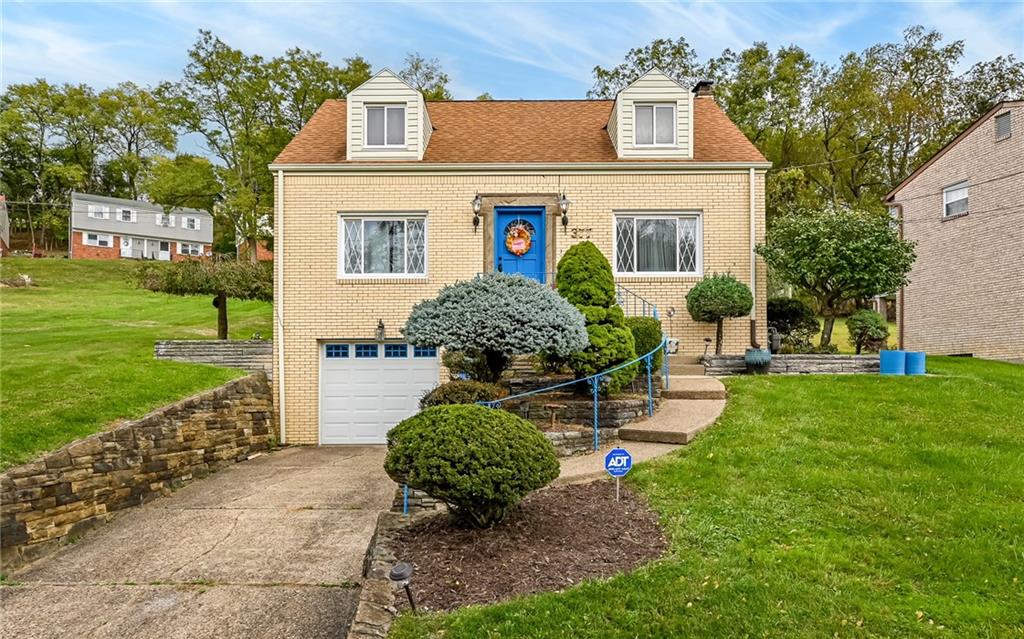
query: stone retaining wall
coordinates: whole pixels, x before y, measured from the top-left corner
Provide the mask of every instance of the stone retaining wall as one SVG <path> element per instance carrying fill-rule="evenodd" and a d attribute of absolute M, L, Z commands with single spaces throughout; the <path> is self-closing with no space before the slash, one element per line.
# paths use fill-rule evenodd
<path fill-rule="evenodd" d="M 4 568 L 16 567 L 44 555 L 65 540 L 107 520 L 117 510 L 141 504 L 181 484 L 267 449 L 272 426 L 272 394 L 265 375 L 257 373 L 164 407 L 141 418 L 71 443 L 28 464 L 11 468 L 0 475 L 0 546 L 0 561 Z"/>
<path fill-rule="evenodd" d="M 273 348 L 271 340 L 168 340 L 156 342 L 154 352 L 156 358 L 242 369 L 251 372 L 264 372 L 268 378 L 272 377 L 273 361 Z"/>
<path fill-rule="evenodd" d="M 539 424 L 546 424 L 551 419 L 549 405 L 559 405 L 555 410 L 556 422 L 560 423 L 593 426 L 593 404 L 592 399 L 569 394 L 552 393 L 529 397 L 504 403 L 502 408 Z M 628 396 L 609 399 L 600 399 L 599 404 L 599 429 L 616 429 L 647 415 L 647 397 Z"/>
<path fill-rule="evenodd" d="M 391 624 L 398 613 L 395 603 L 396 589 L 387 577 L 397 559 L 393 550 L 394 536 L 406 522 L 400 513 L 388 512 L 380 513 L 376 526 L 364 559 L 363 580 L 356 611 L 347 633 L 348 639 L 381 639 L 387 635 Z"/>
<path fill-rule="evenodd" d="M 543 433 L 553 444 L 559 457 L 567 457 L 582 454 L 588 454 L 593 452 L 593 433 L 591 429 L 587 431 L 552 431 Z M 599 443 L 603 444 L 618 439 L 618 428 L 598 428 Z"/>
<path fill-rule="evenodd" d="M 791 354 L 781 355 L 777 354 L 772 356 L 769 374 L 814 374 L 879 373 L 879 355 L 802 354 Z M 746 367 L 743 355 L 713 355 L 708 357 L 705 374 L 713 376 L 722 376 L 746 373 Z"/>

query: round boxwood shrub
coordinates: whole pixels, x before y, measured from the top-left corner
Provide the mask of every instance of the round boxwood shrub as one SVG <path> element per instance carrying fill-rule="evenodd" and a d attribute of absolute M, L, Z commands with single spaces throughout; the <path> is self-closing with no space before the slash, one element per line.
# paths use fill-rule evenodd
<path fill-rule="evenodd" d="M 614 279 L 610 262 L 592 242 L 581 242 L 570 247 L 558 262 L 556 284 L 558 292 L 584 315 L 590 346 L 565 358 L 565 362 L 579 380 L 635 358 L 637 354 L 632 333 L 626 324 L 623 310 L 617 305 Z M 618 392 L 636 377 L 638 367 L 634 364 L 623 368 L 609 375 L 605 389 L 609 394 Z"/>
<path fill-rule="evenodd" d="M 700 281 L 686 294 L 686 303 L 688 312 L 695 321 L 716 323 L 716 338 L 715 353 L 720 355 L 722 351 L 724 328 L 724 319 L 748 315 L 753 305 L 753 298 L 750 290 L 746 285 L 727 274 L 715 274 Z"/>
<path fill-rule="evenodd" d="M 627 317 L 625 321 L 633 335 L 637 357 L 643 355 L 658 347 L 663 339 L 663 331 L 661 321 L 652 317 Z M 652 359 L 652 368 L 657 371 L 662 366 L 664 355 L 664 350 L 658 350 Z"/>
<path fill-rule="evenodd" d="M 424 409 L 441 405 L 474 404 L 479 401 L 492 401 L 504 395 L 504 391 L 499 385 L 468 380 L 460 380 L 447 382 L 438 386 L 424 395 L 420 401 L 420 408 Z"/>
<path fill-rule="evenodd" d="M 851 345 L 855 346 L 857 355 L 863 352 L 877 352 L 886 345 L 889 334 L 888 325 L 885 318 L 880 314 L 872 310 L 864 309 L 855 312 L 846 319 L 846 324 L 849 335 L 849 341 Z"/>
<path fill-rule="evenodd" d="M 509 412 L 475 405 L 449 405 L 430 408 L 397 424 L 387 435 L 388 451 L 384 466 L 387 473 L 394 481 L 422 491 L 448 505 L 459 522 L 470 527 L 489 527 L 500 521 L 511 508 L 530 492 L 546 485 L 558 476 L 560 469 L 554 446 L 533 424 Z"/>

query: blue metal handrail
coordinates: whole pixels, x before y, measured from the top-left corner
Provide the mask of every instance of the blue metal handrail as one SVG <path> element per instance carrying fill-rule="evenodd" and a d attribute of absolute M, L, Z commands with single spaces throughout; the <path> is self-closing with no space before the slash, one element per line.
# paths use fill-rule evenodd
<path fill-rule="evenodd" d="M 489 408 L 500 408 L 504 402 L 549 392 L 557 389 L 588 382 L 591 388 L 593 403 L 593 450 L 599 450 L 599 397 L 601 380 L 609 374 L 643 361 L 646 366 L 648 405 L 648 416 L 653 416 L 653 400 L 652 369 L 653 357 L 659 350 L 664 351 L 667 347 L 668 339 L 664 336 L 661 343 L 655 348 L 647 353 L 627 362 L 615 366 L 590 376 L 556 384 L 545 387 L 494 400 L 476 402 Z M 663 375 L 663 384 L 667 384 L 667 375 Z"/>

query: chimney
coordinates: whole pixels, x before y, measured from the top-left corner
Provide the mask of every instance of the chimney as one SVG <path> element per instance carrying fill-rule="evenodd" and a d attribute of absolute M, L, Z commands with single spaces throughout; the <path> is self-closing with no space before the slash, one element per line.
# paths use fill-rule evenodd
<path fill-rule="evenodd" d="M 704 97 L 713 95 L 713 81 L 707 80 L 701 80 L 696 83 L 692 90 L 696 97 Z"/>

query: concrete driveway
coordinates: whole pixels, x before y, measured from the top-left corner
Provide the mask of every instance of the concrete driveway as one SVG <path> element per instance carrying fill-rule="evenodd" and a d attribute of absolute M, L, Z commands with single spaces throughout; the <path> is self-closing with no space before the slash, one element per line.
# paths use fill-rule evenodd
<path fill-rule="evenodd" d="M 385 447 L 290 448 L 233 466 L 142 507 L 118 514 L 117 518 L 55 554 L 7 577 L 18 585 L 1 587 L 3 637 L 164 638 L 205 637 L 344 637 L 358 597 L 363 558 L 379 512 L 390 507 L 396 485 L 382 471 Z"/>

